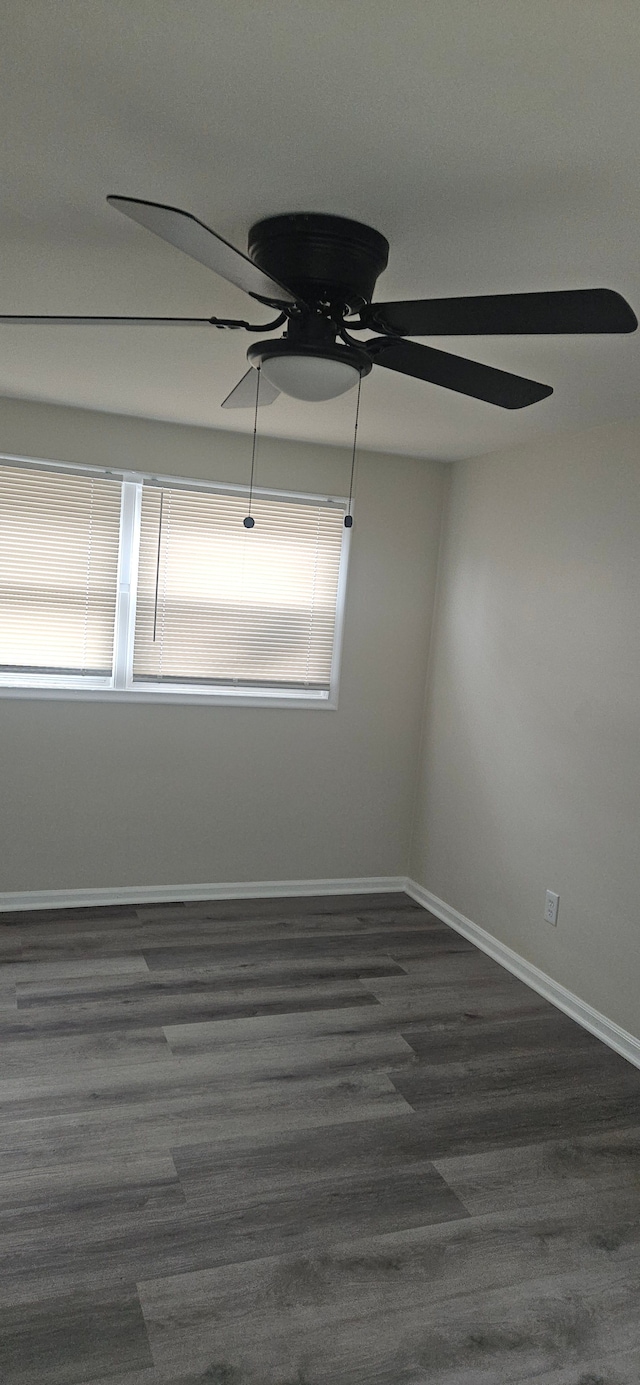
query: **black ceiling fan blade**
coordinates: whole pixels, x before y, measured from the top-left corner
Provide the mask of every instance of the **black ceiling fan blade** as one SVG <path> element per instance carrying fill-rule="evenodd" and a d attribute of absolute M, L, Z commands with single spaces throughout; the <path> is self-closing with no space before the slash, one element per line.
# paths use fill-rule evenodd
<path fill-rule="evenodd" d="M 592 333 L 626 333 L 634 331 L 638 325 L 636 315 L 623 297 L 614 290 L 593 289 L 524 293 L 371 304 L 362 313 L 362 322 L 372 329 L 405 335 L 458 335 Z"/>
<path fill-rule="evenodd" d="M 258 372 L 253 366 L 249 369 L 222 403 L 221 407 L 232 408 L 255 408 Z M 267 380 L 261 372 L 260 378 L 259 407 L 273 403 L 279 396 L 281 392 Z"/>
<path fill-rule="evenodd" d="M 211 320 L 207 318 L 130 317 L 126 316 L 84 316 L 62 315 L 0 315 L 0 323 L 23 325 L 37 324 L 42 325 L 135 326 L 211 326 Z"/>
<path fill-rule="evenodd" d="M 368 341 L 363 345 L 376 364 L 448 389 L 509 409 L 520 409 L 554 393 L 551 387 L 486 365 L 447 353 L 425 345 L 381 336 Z"/>
<path fill-rule="evenodd" d="M 106 200 L 112 206 L 174 246 L 206 266 L 256 299 L 279 306 L 295 304 L 299 301 L 291 291 L 265 273 L 248 257 L 189 213 L 173 207 L 140 199 L 109 195 Z"/>

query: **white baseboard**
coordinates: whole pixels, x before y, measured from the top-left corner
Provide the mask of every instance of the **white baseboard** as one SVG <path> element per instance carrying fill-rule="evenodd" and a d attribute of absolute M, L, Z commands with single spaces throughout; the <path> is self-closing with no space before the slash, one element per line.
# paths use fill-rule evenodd
<path fill-rule="evenodd" d="M 269 881 L 181 884 L 170 886 L 131 886 L 82 889 L 0 892 L 0 913 L 45 909 L 98 908 L 113 905 L 137 905 L 159 903 L 310 896 L 400 892 L 405 890 L 406 880 L 405 876 L 389 877 L 365 877 L 286 881 Z"/>
<path fill-rule="evenodd" d="M 640 1068 L 640 1040 L 588 1004 L 482 928 L 411 879 L 404 881 L 405 892 L 455 930 L 463 935 L 507 970 L 634 1065 Z"/>

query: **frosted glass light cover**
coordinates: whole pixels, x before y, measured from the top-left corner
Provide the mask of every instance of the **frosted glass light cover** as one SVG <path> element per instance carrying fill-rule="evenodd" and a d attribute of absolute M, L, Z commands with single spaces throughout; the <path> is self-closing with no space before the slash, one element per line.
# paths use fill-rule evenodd
<path fill-rule="evenodd" d="M 335 397 L 354 387 L 359 380 L 359 371 L 349 363 L 321 356 L 299 355 L 293 353 L 262 359 L 262 372 L 271 383 L 282 392 L 298 399 L 309 401 L 320 401 Z"/>

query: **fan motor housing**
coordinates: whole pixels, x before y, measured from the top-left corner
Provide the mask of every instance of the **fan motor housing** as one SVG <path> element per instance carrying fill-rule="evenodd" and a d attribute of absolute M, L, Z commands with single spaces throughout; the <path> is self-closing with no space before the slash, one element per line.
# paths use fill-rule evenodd
<path fill-rule="evenodd" d="M 343 311 L 357 311 L 371 301 L 377 279 L 387 265 L 389 249 L 388 241 L 373 228 L 346 218 L 316 213 L 294 213 L 265 218 L 250 229 L 248 248 L 249 257 L 264 271 L 286 285 L 309 305 L 328 304 Z"/>

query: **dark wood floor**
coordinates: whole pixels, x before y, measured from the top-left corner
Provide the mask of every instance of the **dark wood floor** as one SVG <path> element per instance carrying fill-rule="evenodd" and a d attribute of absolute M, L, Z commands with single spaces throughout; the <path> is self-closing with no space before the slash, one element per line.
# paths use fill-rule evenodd
<path fill-rule="evenodd" d="M 0 1226 L 0 1380 L 3 1385 L 388 1385 L 637 1385 L 640 1378 L 640 1073 L 403 895 L 366 896 L 3 915 L 0 921 Z"/>

